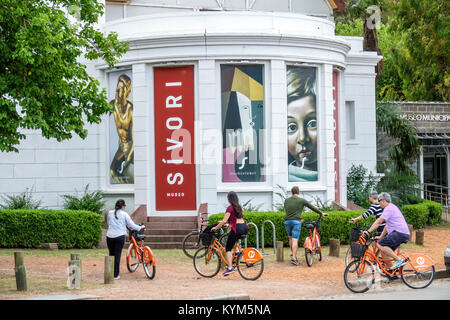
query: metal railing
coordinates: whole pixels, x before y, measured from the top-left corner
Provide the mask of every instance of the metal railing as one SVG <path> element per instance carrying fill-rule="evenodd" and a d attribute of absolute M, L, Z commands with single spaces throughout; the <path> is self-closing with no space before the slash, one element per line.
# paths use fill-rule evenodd
<path fill-rule="evenodd" d="M 426 183 L 424 183 L 422 188 L 420 189 L 423 193 L 423 198 L 425 199 L 434 201 L 440 203 L 445 207 L 448 207 L 450 202 L 450 187 L 445 186 Z"/>
<path fill-rule="evenodd" d="M 274 224 L 271 220 L 266 220 L 262 223 L 261 228 L 261 232 L 262 236 L 261 239 L 262 249 L 262 253 L 265 254 L 264 251 L 264 227 L 266 223 L 270 223 L 272 225 L 273 233 L 273 245 L 274 255 L 276 255 L 276 249 L 277 251 L 276 244 L 276 228 Z"/>

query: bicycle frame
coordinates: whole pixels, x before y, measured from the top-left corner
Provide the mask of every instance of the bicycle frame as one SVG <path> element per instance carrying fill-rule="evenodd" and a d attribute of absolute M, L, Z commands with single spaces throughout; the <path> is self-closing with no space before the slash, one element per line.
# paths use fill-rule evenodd
<path fill-rule="evenodd" d="M 317 250 L 321 251 L 320 235 L 319 234 L 316 227 L 314 227 L 313 231 L 309 230 L 309 235 L 310 236 L 306 237 L 304 244 L 304 248 L 306 248 L 310 250 L 313 254 Z"/>
<path fill-rule="evenodd" d="M 408 261 L 410 266 L 414 269 L 410 272 L 404 272 L 403 268 L 397 269 L 392 270 L 388 269 L 385 263 L 394 261 L 394 259 L 385 259 L 376 257 L 374 251 L 367 246 L 365 253 L 361 261 L 361 264 L 363 267 L 358 270 L 358 276 L 364 271 L 364 261 L 368 261 L 373 267 L 374 264 L 378 265 L 378 266 L 383 273 L 391 277 L 398 271 L 398 276 L 411 274 L 415 274 L 417 272 L 421 272 L 425 270 L 431 266 L 435 265 L 434 261 L 426 255 L 422 254 L 411 254 L 407 256 L 403 254 L 397 249 L 396 254 L 403 259 Z M 371 242 L 374 243 L 374 241 Z"/>
<path fill-rule="evenodd" d="M 262 255 L 256 250 L 252 248 L 247 248 L 242 251 L 242 249 L 237 241 L 233 248 L 233 256 L 232 254 L 233 267 L 237 267 L 237 263 L 236 248 L 239 252 L 243 252 L 244 258 L 247 264 L 252 264 L 263 259 Z M 208 263 L 211 258 L 213 250 L 217 251 L 222 261 L 227 261 L 226 257 L 224 257 L 225 249 L 216 238 L 213 243 L 210 247 L 206 259 Z"/>
<path fill-rule="evenodd" d="M 144 258 L 146 259 L 145 263 L 146 263 L 151 260 L 153 266 L 157 265 L 156 264 L 152 250 L 147 246 L 145 246 L 143 241 L 141 240 L 138 245 L 137 241 L 135 239 L 132 235 L 130 239 L 131 243 L 130 245 L 134 245 L 134 248 L 136 255 L 141 263 L 144 263 Z M 146 248 L 148 248 L 148 256 L 145 255 L 144 250 Z M 127 255 L 127 260 L 128 258 L 128 253 Z"/>

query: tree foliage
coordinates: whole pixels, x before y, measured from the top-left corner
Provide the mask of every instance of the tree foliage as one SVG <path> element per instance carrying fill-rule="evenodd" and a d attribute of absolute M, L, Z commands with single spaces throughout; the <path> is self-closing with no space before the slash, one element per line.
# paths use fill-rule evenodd
<path fill-rule="evenodd" d="M 378 103 L 376 109 L 376 121 L 377 129 L 382 131 L 388 136 L 395 141 L 389 148 L 389 160 L 379 169 L 384 170 L 385 168 L 392 167 L 397 171 L 401 173 L 410 174 L 411 170 L 408 165 L 420 156 L 421 151 L 420 142 L 416 135 L 417 131 L 416 127 L 406 119 L 400 117 L 398 109 L 395 105 L 388 103 Z"/>
<path fill-rule="evenodd" d="M 366 43 L 368 35 L 366 31 L 367 8 L 373 5 L 378 6 L 381 10 L 381 19 L 375 29 L 379 51 L 383 56 L 383 62 L 382 69 L 377 76 L 377 99 L 382 100 L 435 101 L 449 101 L 450 95 L 449 55 L 450 23 L 448 14 L 450 2 L 445 0 L 346 0 L 347 14 L 336 16 L 336 34 L 343 35 L 364 37 Z"/>
<path fill-rule="evenodd" d="M 128 44 L 118 40 L 117 35 L 113 33 L 105 35 L 95 27 L 104 9 L 104 5 L 95 0 L 48 0 L 44 1 L 24 0 L 1 0 L 0 5 L 0 151 L 18 151 L 16 147 L 25 136 L 23 129 L 40 130 L 44 138 L 54 138 L 59 141 L 71 138 L 74 133 L 85 139 L 87 131 L 84 127 L 85 121 L 99 124 L 101 115 L 110 110 L 105 89 L 100 89 L 98 81 L 88 74 L 83 59 L 92 60 L 103 59 L 111 68 L 128 48 Z"/>

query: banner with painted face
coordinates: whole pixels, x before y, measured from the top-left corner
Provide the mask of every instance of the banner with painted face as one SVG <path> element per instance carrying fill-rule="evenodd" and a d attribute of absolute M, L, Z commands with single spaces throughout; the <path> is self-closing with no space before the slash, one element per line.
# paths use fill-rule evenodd
<path fill-rule="evenodd" d="M 264 95 L 263 72 L 263 65 L 221 65 L 221 87 L 222 109 L 222 136 L 223 140 L 222 151 L 223 160 L 222 169 L 222 182 L 260 182 L 265 181 L 264 165 L 264 145 L 263 141 L 264 117 Z"/>
<path fill-rule="evenodd" d="M 132 73 L 130 69 L 125 71 L 113 72 L 109 73 L 108 86 L 109 90 L 110 104 L 113 105 L 113 110 L 110 115 L 109 120 L 109 178 L 110 184 L 134 184 L 134 154 L 133 131 L 133 107 L 132 84 Z"/>
<path fill-rule="evenodd" d="M 166 211 L 175 210 L 196 210 L 196 175 L 194 155 L 194 66 L 184 66 L 182 67 L 162 67 L 154 68 L 154 116 L 155 130 L 154 134 L 155 144 L 155 188 L 156 210 Z"/>
<path fill-rule="evenodd" d="M 287 66 L 287 125 L 288 147 L 288 166 L 289 182 L 308 181 L 318 181 L 318 168 L 317 137 L 318 133 L 316 105 L 316 68 L 312 67 L 301 67 Z"/>

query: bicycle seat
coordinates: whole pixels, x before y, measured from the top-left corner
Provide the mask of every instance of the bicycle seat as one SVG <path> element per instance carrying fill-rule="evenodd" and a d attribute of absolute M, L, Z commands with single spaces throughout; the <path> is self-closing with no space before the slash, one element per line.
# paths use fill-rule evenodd
<path fill-rule="evenodd" d="M 314 229 L 315 225 L 313 223 L 309 222 L 305 224 L 305 228 L 308 229 L 312 229 L 310 230 Z"/>

